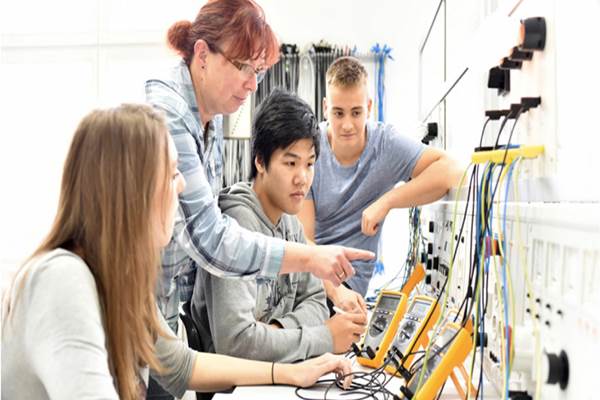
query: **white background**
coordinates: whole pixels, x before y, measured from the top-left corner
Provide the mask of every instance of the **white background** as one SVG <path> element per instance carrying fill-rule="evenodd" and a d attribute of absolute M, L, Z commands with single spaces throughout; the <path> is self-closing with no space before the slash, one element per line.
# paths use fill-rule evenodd
<path fill-rule="evenodd" d="M 0 271 L 4 281 L 8 273 L 35 248 L 51 224 L 56 208 L 62 165 L 72 133 L 81 117 L 94 107 L 112 105 L 127 101 L 143 101 L 143 83 L 154 71 L 171 65 L 177 58 L 165 47 L 165 32 L 175 20 L 194 18 L 203 2 L 179 0 L 162 1 L 154 0 L 56 0 L 51 2 L 38 0 L 7 1 L 0 5 L 0 168 L 2 188 L 0 199 Z M 410 134 L 417 118 L 417 50 L 425 21 L 429 19 L 437 1 L 397 1 L 319 0 L 289 1 L 264 0 L 259 2 L 264 8 L 268 20 L 282 41 L 303 45 L 322 39 L 335 44 L 357 45 L 360 51 L 366 51 L 376 42 L 392 47 L 395 60 L 388 62 L 386 69 L 386 118 Z M 390 248 L 405 247 L 405 213 L 396 212 L 403 228 L 389 234 Z M 387 265 L 400 265 L 405 250 L 390 253 L 384 247 L 383 258 Z"/>

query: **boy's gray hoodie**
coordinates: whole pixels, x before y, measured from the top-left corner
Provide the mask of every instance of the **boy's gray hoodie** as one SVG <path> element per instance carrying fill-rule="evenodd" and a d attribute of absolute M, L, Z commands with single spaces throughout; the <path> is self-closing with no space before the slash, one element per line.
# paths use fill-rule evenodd
<path fill-rule="evenodd" d="M 258 281 L 216 277 L 199 268 L 192 303 L 192 316 L 201 330 L 202 350 L 257 360 L 291 362 L 333 351 L 333 340 L 329 330 L 324 324 L 329 316 L 324 289 L 320 280 L 309 273 L 294 273 L 280 276 L 274 281 L 256 282 Z M 296 216 L 284 214 L 277 225 L 273 224 L 265 214 L 250 182 L 242 182 L 222 190 L 219 197 L 219 205 L 223 213 L 235 218 L 240 225 L 249 230 L 290 241 L 306 243 L 302 227 Z M 276 329 L 268 324 L 279 323 L 284 329 Z"/>

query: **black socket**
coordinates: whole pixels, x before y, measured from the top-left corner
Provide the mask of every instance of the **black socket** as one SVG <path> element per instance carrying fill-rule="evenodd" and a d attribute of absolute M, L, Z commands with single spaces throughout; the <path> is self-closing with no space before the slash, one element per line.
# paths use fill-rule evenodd
<path fill-rule="evenodd" d="M 563 349 L 559 355 L 552 353 L 547 353 L 546 355 L 548 359 L 549 366 L 549 370 L 548 377 L 546 382 L 549 384 L 554 384 L 558 383 L 561 389 L 563 390 L 567 387 L 569 378 L 569 364 L 567 355 Z"/>
<path fill-rule="evenodd" d="M 421 141 L 425 144 L 429 144 L 430 141 L 436 139 L 438 136 L 438 124 L 434 122 L 427 124 L 427 134 L 423 137 Z"/>
<path fill-rule="evenodd" d="M 523 108 L 521 104 L 519 103 L 512 103 L 510 107 L 510 112 L 507 116 L 507 118 L 511 119 L 515 119 L 519 113 L 522 109 Z"/>
<path fill-rule="evenodd" d="M 528 111 L 529 109 L 538 107 L 541 103 L 541 97 L 539 96 L 537 97 L 521 97 L 521 104 L 524 108 L 524 112 Z"/>
<path fill-rule="evenodd" d="M 512 60 L 507 57 L 506 57 L 501 60 L 501 61 L 499 65 L 499 68 L 504 69 L 509 69 L 507 70 L 514 69 L 521 69 L 522 65 L 522 61 L 514 60 Z"/>
<path fill-rule="evenodd" d="M 528 61 L 532 59 L 533 57 L 533 52 L 519 49 L 520 48 L 516 46 L 514 47 L 513 47 L 509 56 L 510 60 Z"/>
<path fill-rule="evenodd" d="M 546 34 L 546 23 L 544 17 L 531 17 L 533 18 L 528 18 L 521 21 L 520 34 L 520 38 L 521 42 L 518 47 L 522 50 L 543 50 L 545 46 Z"/>
<path fill-rule="evenodd" d="M 508 109 L 505 109 L 501 110 L 486 110 L 484 115 L 492 120 L 497 120 L 510 114 L 510 110 Z"/>
<path fill-rule="evenodd" d="M 510 92 L 510 69 L 503 69 L 499 67 L 494 67 L 489 70 L 488 81 L 488 88 L 493 89 L 498 89 L 498 94 L 502 94 Z"/>

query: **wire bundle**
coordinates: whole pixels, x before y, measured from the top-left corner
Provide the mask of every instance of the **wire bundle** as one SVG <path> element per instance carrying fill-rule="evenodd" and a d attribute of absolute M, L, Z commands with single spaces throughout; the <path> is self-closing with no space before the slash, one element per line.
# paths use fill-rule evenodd
<path fill-rule="evenodd" d="M 376 300 L 376 296 L 382 291 L 388 289 L 400 289 L 405 285 L 419 260 L 419 255 L 423 251 L 425 246 L 421 223 L 421 209 L 418 207 L 413 207 L 409 209 L 408 218 L 409 234 L 409 241 L 407 254 L 403 265 L 393 277 L 374 291 L 375 297 L 366 299 L 369 302 L 373 302 Z M 399 285 L 394 284 L 399 280 L 400 279 Z"/>

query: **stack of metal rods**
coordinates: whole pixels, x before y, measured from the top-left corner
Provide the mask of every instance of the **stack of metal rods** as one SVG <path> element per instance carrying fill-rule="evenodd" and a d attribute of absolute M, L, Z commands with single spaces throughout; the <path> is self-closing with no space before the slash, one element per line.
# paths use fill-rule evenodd
<path fill-rule="evenodd" d="M 259 85 L 253 97 L 253 109 L 256 109 L 262 102 L 265 97 L 275 88 L 282 88 L 293 93 L 297 93 L 300 76 L 299 61 L 300 60 L 298 47 L 294 44 L 282 44 L 281 49 L 280 60 L 268 70 L 263 80 Z"/>
<path fill-rule="evenodd" d="M 223 169 L 223 187 L 228 187 L 240 181 L 245 181 L 250 179 L 250 161 L 251 157 L 250 140 L 239 138 L 229 139 L 224 141 L 224 149 L 223 156 L 224 160 Z"/>

